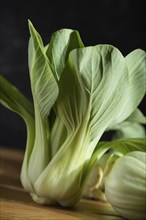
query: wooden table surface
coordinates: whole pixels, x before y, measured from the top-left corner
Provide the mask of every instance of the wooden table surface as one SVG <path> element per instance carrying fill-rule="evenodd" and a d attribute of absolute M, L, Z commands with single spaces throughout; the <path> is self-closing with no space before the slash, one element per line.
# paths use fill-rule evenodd
<path fill-rule="evenodd" d="M 87 220 L 93 220 L 91 219 L 100 220 L 123 220 L 117 213 L 115 213 L 111 206 L 107 203 L 100 202 L 82 199 L 75 207 L 71 209 L 67 209 L 57 206 L 45 206 L 39 205 L 32 201 L 32 200 L 28 193 L 25 192 L 22 187 L 19 178 L 20 172 L 23 156 L 23 152 L 17 150 L 6 148 L 1 148 L 0 151 L 0 193 L 1 197 L 0 210 L 0 220 L 52 220 L 80 220 L 78 219 Z"/>

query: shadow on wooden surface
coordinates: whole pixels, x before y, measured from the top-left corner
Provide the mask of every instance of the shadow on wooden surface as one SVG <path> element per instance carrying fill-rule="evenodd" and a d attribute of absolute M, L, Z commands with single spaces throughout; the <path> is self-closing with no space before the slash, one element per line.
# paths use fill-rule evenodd
<path fill-rule="evenodd" d="M 29 194 L 24 191 L 21 185 L 19 177 L 23 158 L 23 152 L 6 148 L 1 148 L 0 153 L 0 186 L 1 202 L 0 219 L 3 220 L 52 220 L 82 220 L 90 220 L 94 219 L 99 220 L 120 220 L 124 219 L 120 217 L 114 211 L 108 203 L 98 202 L 97 201 L 81 200 L 74 208 L 70 209 L 66 209 L 59 206 L 42 206 L 37 204 L 33 202 Z"/>

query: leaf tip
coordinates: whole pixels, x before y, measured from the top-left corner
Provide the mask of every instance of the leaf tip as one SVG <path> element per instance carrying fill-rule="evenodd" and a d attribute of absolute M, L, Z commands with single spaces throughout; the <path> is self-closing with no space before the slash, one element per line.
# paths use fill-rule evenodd
<path fill-rule="evenodd" d="M 32 26 L 32 21 L 31 23 L 30 19 L 28 19 L 28 25 L 29 27 Z"/>
<path fill-rule="evenodd" d="M 31 35 L 33 33 L 34 27 L 31 21 L 28 19 L 28 25 L 30 33 Z"/>

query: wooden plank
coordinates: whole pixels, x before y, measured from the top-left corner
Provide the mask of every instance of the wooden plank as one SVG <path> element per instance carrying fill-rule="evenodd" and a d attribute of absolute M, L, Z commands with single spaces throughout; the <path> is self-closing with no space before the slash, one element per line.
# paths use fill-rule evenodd
<path fill-rule="evenodd" d="M 23 189 L 21 185 L 19 177 L 23 158 L 23 152 L 6 148 L 1 148 L 0 153 L 1 160 L 0 173 L 0 186 L 1 202 L 0 219 L 3 220 L 45 220 L 75 220 L 84 220 L 88 219 L 105 220 L 118 220 L 123 219 L 115 213 L 111 206 L 107 203 L 100 202 L 88 200 L 81 200 L 74 208 L 70 209 L 63 208 L 59 206 L 45 206 L 39 205 L 32 201 L 31 197 Z"/>

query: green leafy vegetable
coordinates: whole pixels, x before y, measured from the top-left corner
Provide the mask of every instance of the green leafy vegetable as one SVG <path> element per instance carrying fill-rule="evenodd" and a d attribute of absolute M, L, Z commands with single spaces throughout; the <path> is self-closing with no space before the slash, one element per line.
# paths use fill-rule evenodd
<path fill-rule="evenodd" d="M 90 198 L 98 200 L 107 200 L 105 194 L 105 180 L 107 176 L 110 172 L 111 171 L 114 164 L 119 157 L 122 157 L 129 152 L 134 151 L 138 151 L 145 152 L 146 150 L 146 139 L 144 138 L 132 138 L 128 139 L 124 138 L 125 139 L 116 140 L 109 142 L 100 142 L 94 153 L 94 154 L 97 158 L 96 162 L 93 167 L 91 171 L 87 181 L 84 188 L 83 197 L 88 198 Z M 106 152 L 103 156 L 103 151 Z"/>
<path fill-rule="evenodd" d="M 140 49 L 133 51 L 125 58 L 118 49 L 111 45 L 98 45 L 90 47 L 84 47 L 78 32 L 70 29 L 63 29 L 56 32 L 52 35 L 49 45 L 44 46 L 40 35 L 29 20 L 30 39 L 29 41 L 28 58 L 33 105 L 17 90 L 9 83 L 2 78 L 5 89 L 1 89 L 1 103 L 7 107 L 21 115 L 24 119 L 28 128 L 28 137 L 26 149 L 21 175 L 21 180 L 24 187 L 31 195 L 34 200 L 39 203 L 58 203 L 64 206 L 71 206 L 78 202 L 82 194 L 85 184 L 94 164 L 108 150 L 115 146 L 104 143 L 97 144 L 101 137 L 106 130 L 113 128 L 124 122 L 129 116 L 135 112 L 145 93 L 145 61 L 146 55 L 144 51 Z M 122 148 L 115 144 L 116 152 L 128 152 L 126 147 Z M 30 113 L 29 106 L 33 109 Z M 132 146 L 129 150 L 136 149 Z M 142 116 L 137 116 L 138 120 Z M 11 89 L 11 95 L 8 94 Z"/>
<path fill-rule="evenodd" d="M 115 210 L 121 214 L 124 217 L 128 219 L 139 220 L 139 219 L 144 220 L 146 216 L 145 208 L 146 200 L 146 169 L 145 171 L 146 165 L 146 153 L 144 152 L 135 151 L 127 154 L 123 157 L 119 158 L 115 163 L 111 171 L 107 177 L 105 183 L 105 193 L 108 200 L 112 205 Z"/>

